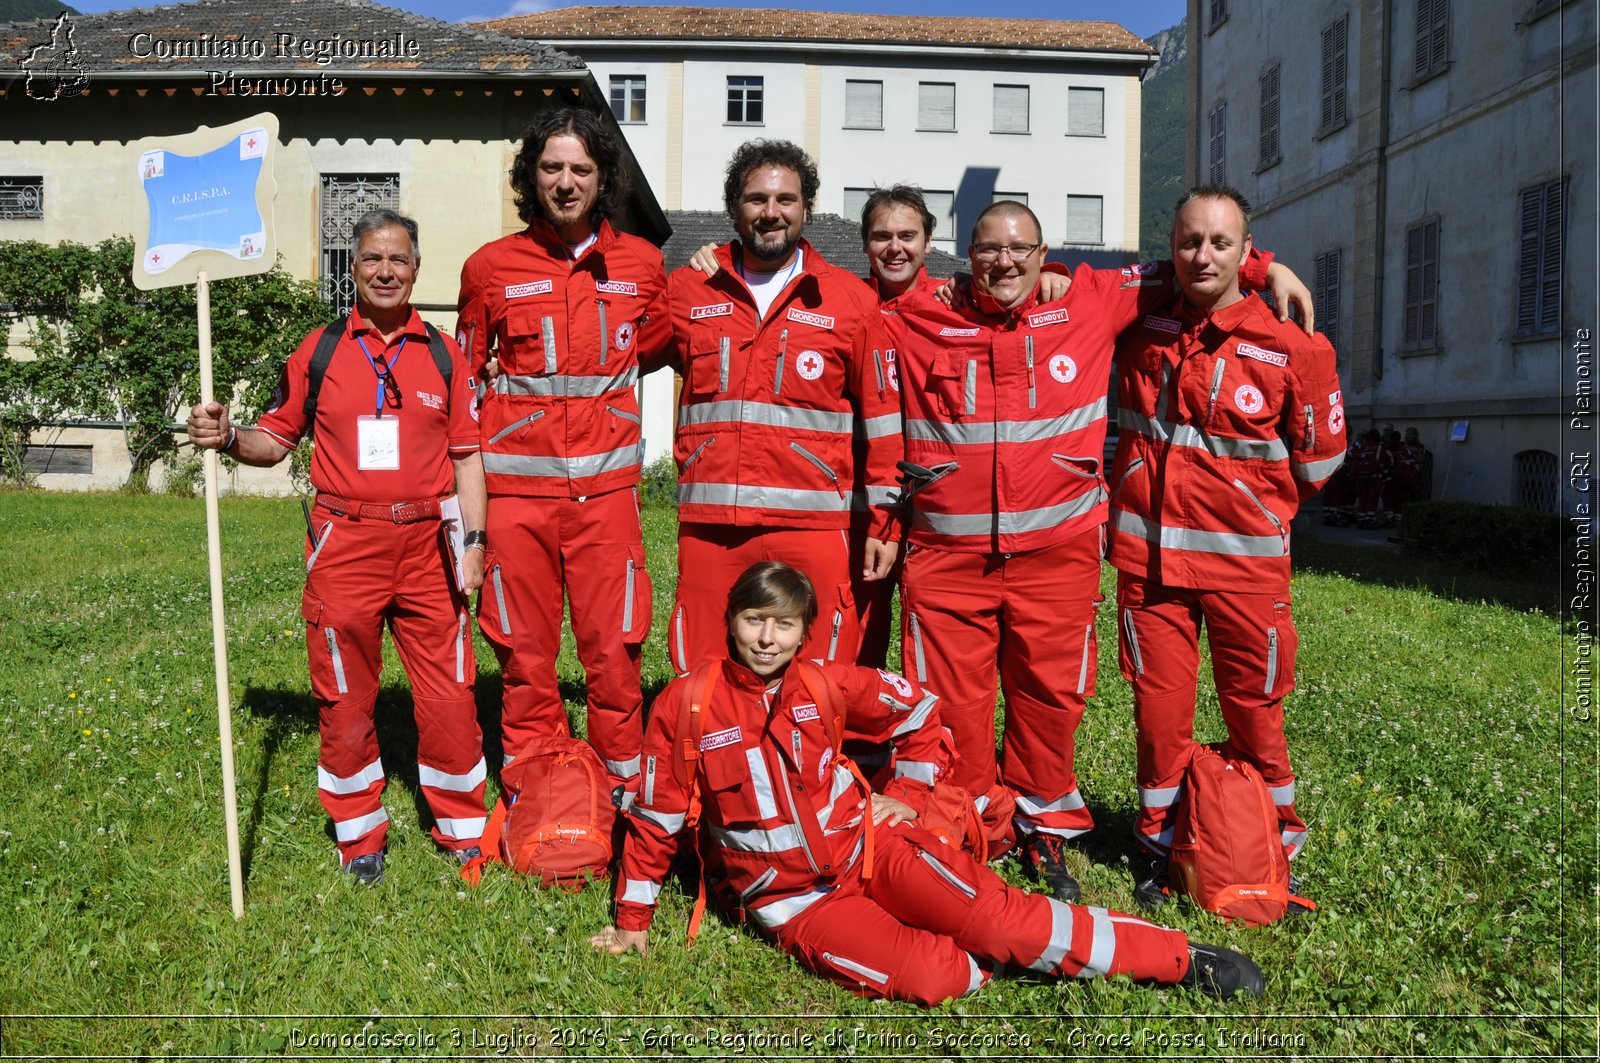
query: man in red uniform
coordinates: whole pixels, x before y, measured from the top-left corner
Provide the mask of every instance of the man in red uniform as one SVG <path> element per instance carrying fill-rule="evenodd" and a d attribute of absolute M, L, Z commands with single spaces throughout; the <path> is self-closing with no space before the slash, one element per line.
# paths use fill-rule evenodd
<path fill-rule="evenodd" d="M 805 571 L 822 593 L 822 621 L 812 631 L 805 654 L 830 661 L 854 659 L 858 640 L 848 544 L 852 492 L 858 480 L 851 439 L 859 428 L 866 442 L 862 481 L 871 503 L 863 565 L 876 580 L 887 576 L 898 549 L 895 466 L 901 455 L 898 403 L 888 372 L 886 336 L 873 294 L 860 280 L 828 264 L 802 236 L 819 182 L 815 165 L 802 149 L 789 142 L 756 140 L 742 145 L 727 167 L 724 201 L 739 238 L 716 250 L 719 271 L 708 276 L 689 266 L 674 272 L 667 282 L 676 360 L 684 378 L 675 445 L 679 470 L 679 579 L 668 644 L 677 670 L 722 653 L 726 632 L 719 616 L 727 587 L 754 561 L 782 557 Z"/>
<path fill-rule="evenodd" d="M 1156 860 L 1135 894 L 1143 904 L 1159 904 L 1185 767 L 1192 751 L 1200 628 L 1207 630 L 1220 705 L 1231 745 L 1258 769 L 1274 798 L 1286 854 L 1295 857 L 1305 840 L 1283 728 L 1283 700 L 1292 688 L 1297 639 L 1290 602 L 1290 524 L 1297 510 L 1338 469 L 1345 453 L 1345 417 L 1333 350 L 1321 334 L 1309 336 L 1280 322 L 1261 300 L 1240 294 L 1237 277 L 1251 247 L 1248 204 L 1235 189 L 1208 185 L 1191 191 L 1179 202 L 1170 239 L 1183 298 L 1125 334 L 1117 349 L 1121 433 L 1112 480 L 1110 559 L 1119 571 L 1120 666 L 1134 690 L 1140 808 L 1135 837 Z"/>
<path fill-rule="evenodd" d="M 730 653 L 669 684 L 656 704 L 645 740 L 645 784 L 630 814 L 618 882 L 616 923 L 590 940 L 613 954 L 646 949 L 656 903 L 697 793 L 709 839 L 707 860 L 722 879 L 724 890 L 776 945 L 808 969 L 861 995 L 934 1004 L 975 991 L 1008 965 L 1069 978 L 1124 975 L 1137 980 L 1192 986 L 1217 996 L 1261 995 L 1260 969 L 1237 952 L 1189 943 L 1183 934 L 1116 911 L 1075 906 L 1015 889 L 976 860 L 915 824 L 918 802 L 936 780 L 941 734 L 936 697 L 902 676 L 868 668 L 834 665 L 806 672 L 792 663 L 818 610 L 816 596 L 804 574 L 780 562 L 764 562 L 742 574 L 727 597 L 725 629 Z M 853 733 L 879 733 L 895 743 L 900 800 L 869 792 L 840 752 L 834 711 L 843 712 Z M 681 734 L 686 696 L 701 722 L 694 736 Z M 687 763 L 681 743 L 697 738 L 697 756 Z"/>
<path fill-rule="evenodd" d="M 557 676 L 565 588 L 579 657 L 588 682 L 587 735 L 617 785 L 635 786 L 642 729 L 640 652 L 653 616 L 636 490 L 643 451 L 638 402 L 639 352 L 659 350 L 668 336 L 661 255 L 649 242 L 614 230 L 607 219 L 621 197 L 620 143 L 591 112 L 558 107 L 538 115 L 526 132 L 511 173 L 519 212 L 528 228 L 480 247 L 462 268 L 457 334 L 477 375 L 495 357 L 499 370 L 484 399 L 481 417 L 483 460 L 490 499 L 486 587 L 479 604 L 479 623 L 501 662 L 504 685 L 502 716 L 504 750 L 508 764 L 535 738 L 569 733 Z"/>
<path fill-rule="evenodd" d="M 317 495 L 302 606 L 312 685 L 320 710 L 319 796 L 332 821 L 342 867 L 364 885 L 381 882 L 388 817 L 380 801 L 386 778 L 373 725 L 386 622 L 414 690 L 420 788 L 435 819 L 433 838 L 464 861 L 476 855 L 485 823 L 485 767 L 473 693 L 475 666 L 466 597 L 482 582 L 485 492 L 470 374 L 458 348 L 426 327 L 409 302 L 419 263 L 416 222 L 382 209 L 365 214 L 354 226 L 356 309 L 341 326 L 318 389 L 313 356 L 324 330 L 308 334 L 288 361 L 271 407 L 253 430 L 238 431 L 219 402 L 195 406 L 188 419 L 188 440 L 197 446 L 221 450 L 245 464 L 270 467 L 283 459 L 313 425 L 316 441 L 310 473 Z M 459 588 L 441 540 L 440 500 L 453 490 L 459 503 L 466 543 Z"/>

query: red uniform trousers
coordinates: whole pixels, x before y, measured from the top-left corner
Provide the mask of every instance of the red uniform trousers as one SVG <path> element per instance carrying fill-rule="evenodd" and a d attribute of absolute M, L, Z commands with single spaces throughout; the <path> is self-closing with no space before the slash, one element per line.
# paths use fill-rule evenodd
<path fill-rule="evenodd" d="M 578 657 L 585 670 L 587 691 L 587 738 L 606 765 L 614 784 L 637 785 L 643 736 L 640 653 L 653 616 L 636 494 L 628 487 L 583 499 L 494 495 L 488 507 L 485 585 L 479 599 L 479 625 L 501 662 L 503 682 L 502 733 L 507 764 L 535 739 L 571 733 L 557 678 L 556 663 L 560 651 L 565 587 Z"/>
<path fill-rule="evenodd" d="M 387 623 L 411 686 L 418 734 L 418 769 L 421 791 L 434 817 L 433 838 L 449 850 L 476 846 L 485 828 L 484 786 L 486 771 L 473 691 L 476 669 L 467 606 L 449 573 L 437 519 L 402 525 L 336 516 L 321 508 L 314 510 L 320 545 L 308 554 L 308 575 L 302 603 L 313 692 L 319 704 L 321 743 L 318 771 L 319 797 L 334 825 L 342 863 L 384 849 L 388 818 L 380 799 L 386 782 L 374 725 L 374 704 L 378 694 L 383 626 Z"/>
<path fill-rule="evenodd" d="M 1137 778 L 1141 809 L 1134 831 L 1139 842 L 1161 857 L 1169 854 L 1184 770 L 1192 750 L 1199 660 L 1198 637 L 1202 625 L 1207 629 L 1213 675 L 1230 745 L 1258 769 L 1276 804 L 1285 852 L 1292 860 L 1304 844 L 1307 828 L 1295 809 L 1295 789 L 1284 732 L 1283 698 L 1293 689 L 1297 636 L 1288 593 L 1201 590 L 1169 586 L 1121 573 L 1118 582 L 1121 671 L 1133 688 L 1137 741 Z"/>
<path fill-rule="evenodd" d="M 1119 912 L 1061 903 L 1047 896 L 1016 889 L 965 852 L 945 844 L 915 824 L 878 829 L 871 879 L 854 879 L 775 932 L 778 945 L 808 969 L 859 994 L 931 1005 L 975 991 L 1001 967 L 1012 966 L 1047 974 L 1085 978 L 1118 974 L 1168 984 L 1181 978 L 1189 966 L 1186 935 Z"/>
<path fill-rule="evenodd" d="M 903 570 L 903 547 L 886 577 L 875 581 L 865 581 L 861 575 L 864 565 L 868 521 L 863 513 L 852 516 L 850 535 L 850 568 L 851 590 L 855 605 L 859 642 L 855 663 L 866 667 L 885 668 L 889 646 L 893 615 L 893 598 Z"/>
<path fill-rule="evenodd" d="M 1100 573 L 1100 530 L 1097 526 L 1061 544 L 1013 554 L 967 553 L 913 546 L 908 549 L 902 587 L 903 668 L 941 697 L 940 719 L 951 732 L 959 755 L 953 781 L 981 798 L 996 785 L 995 685 L 997 669 L 1005 708 L 999 780 L 1016 795 L 1016 825 L 1025 832 L 1041 831 L 1071 838 L 1092 828 L 1094 821 L 1078 790 L 1074 767 L 1075 733 L 1096 683 L 1095 619 Z"/>
<path fill-rule="evenodd" d="M 798 654 L 804 658 L 835 662 L 854 662 L 859 641 L 856 613 L 851 591 L 849 546 L 845 529 L 801 529 L 776 527 L 726 526 L 692 522 L 679 525 L 677 597 L 668 638 L 670 662 L 679 674 L 687 673 L 698 661 L 726 656 L 728 627 L 725 618 L 728 591 L 749 566 L 765 560 L 781 560 L 803 571 L 812 582 L 818 601 L 819 611 Z"/>

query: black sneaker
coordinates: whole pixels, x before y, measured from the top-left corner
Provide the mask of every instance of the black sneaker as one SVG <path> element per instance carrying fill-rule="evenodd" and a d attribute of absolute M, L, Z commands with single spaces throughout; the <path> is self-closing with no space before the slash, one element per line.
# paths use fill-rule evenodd
<path fill-rule="evenodd" d="M 475 845 L 464 849 L 453 850 L 453 855 L 459 864 L 465 865 L 476 859 L 481 858 L 483 854 L 479 846 Z"/>
<path fill-rule="evenodd" d="M 384 876 L 384 854 L 380 851 L 355 858 L 342 866 L 342 872 L 353 875 L 357 884 L 365 886 L 375 886 L 382 883 Z"/>
<path fill-rule="evenodd" d="M 1133 893 L 1136 902 L 1142 910 L 1149 911 L 1157 910 L 1165 904 L 1170 895 L 1168 873 L 1168 861 L 1164 859 L 1151 859 L 1148 864 L 1143 878 L 1136 882 Z"/>
<path fill-rule="evenodd" d="M 1068 904 L 1077 904 L 1082 893 L 1079 884 L 1067 868 L 1064 857 L 1064 840 L 1056 835 L 1036 831 L 1025 836 L 1021 846 L 1024 864 L 1030 869 L 1037 880 L 1048 887 L 1049 892 L 1055 899 Z"/>
<path fill-rule="evenodd" d="M 1264 976 L 1259 967 L 1247 957 L 1235 951 L 1223 947 L 1189 942 L 1188 949 L 1190 960 L 1189 968 L 1176 984 L 1190 988 L 1222 1000 L 1241 995 L 1257 998 L 1262 997 L 1264 990 Z"/>

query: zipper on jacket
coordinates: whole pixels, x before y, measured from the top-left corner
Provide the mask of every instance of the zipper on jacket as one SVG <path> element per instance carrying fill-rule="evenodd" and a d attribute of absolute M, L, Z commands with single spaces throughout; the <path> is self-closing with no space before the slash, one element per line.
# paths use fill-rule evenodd
<path fill-rule="evenodd" d="M 818 863 L 816 854 L 812 850 L 807 835 L 801 824 L 801 815 L 809 815 L 816 819 L 815 809 L 803 813 L 794 798 L 788 772 L 781 770 L 778 774 L 783 783 L 784 793 L 788 803 L 794 829 L 799 838 L 802 850 L 814 873 L 820 877 L 825 875 Z"/>
<path fill-rule="evenodd" d="M 824 951 L 823 955 L 826 960 L 838 967 L 868 979 L 880 985 L 887 985 L 889 979 L 887 974 L 874 969 L 834 953 Z"/>
<path fill-rule="evenodd" d="M 793 756 L 793 761 L 797 771 L 802 770 L 802 735 L 799 729 L 794 729 L 791 733 L 791 745 Z"/>
<path fill-rule="evenodd" d="M 1092 622 L 1086 625 L 1082 648 L 1082 653 L 1080 665 L 1080 674 L 1078 678 L 1077 693 L 1082 696 L 1086 690 L 1091 654 L 1092 642 L 1094 631 L 1094 624 Z"/>
<path fill-rule="evenodd" d="M 719 345 L 719 391 L 726 392 L 729 387 L 730 361 L 730 353 L 731 341 L 729 337 L 725 336 L 720 338 Z"/>
<path fill-rule="evenodd" d="M 1025 358 L 1028 383 L 1028 402 L 1030 410 L 1036 408 L 1036 385 L 1034 339 L 1032 335 L 1028 335 L 1025 339 L 1026 353 Z"/>
<path fill-rule="evenodd" d="M 1283 542 L 1285 555 L 1289 553 L 1289 545 L 1287 532 L 1277 515 L 1267 508 L 1241 479 L 1236 478 L 1231 482 L 1239 490 L 1256 506 L 1275 528 Z"/>
<path fill-rule="evenodd" d="M 1154 416 L 1157 421 L 1163 421 L 1167 418 L 1170 396 L 1170 388 L 1172 380 L 1172 367 L 1169 363 L 1163 362 L 1161 370 L 1156 408 Z"/>
<path fill-rule="evenodd" d="M 505 427 L 487 440 L 487 444 L 494 444 L 521 428 L 545 416 L 545 410 L 539 410 Z"/>
<path fill-rule="evenodd" d="M 789 330 L 785 328 L 781 332 L 776 364 L 776 370 L 774 388 L 774 394 L 781 394 Z"/>
<path fill-rule="evenodd" d="M 1223 378 L 1226 363 L 1226 359 L 1218 357 L 1211 384 L 1206 417 L 1206 423 L 1210 425 L 1213 418 Z"/>
<path fill-rule="evenodd" d="M 933 872 L 970 900 L 976 899 L 977 894 L 976 889 L 964 881 L 931 854 L 923 850 L 919 849 L 917 854 L 929 867 Z"/>
<path fill-rule="evenodd" d="M 715 437 L 709 437 L 696 448 L 685 462 L 680 472 L 680 475 L 687 472 L 699 458 L 705 449 L 715 442 Z"/>
<path fill-rule="evenodd" d="M 827 656 L 827 661 L 831 663 L 836 659 L 839 639 L 843 617 L 842 610 L 835 610 Z"/>
<path fill-rule="evenodd" d="M 348 694 L 348 688 L 340 650 L 335 629 L 328 627 L 325 631 L 325 636 L 335 677 L 337 692 L 341 694 Z"/>
<path fill-rule="evenodd" d="M 743 904 L 764 890 L 776 878 L 778 873 L 776 867 L 769 867 L 766 871 L 747 887 L 739 893 L 739 901 Z"/>
<path fill-rule="evenodd" d="M 542 334 L 545 358 L 545 374 L 554 375 L 557 371 L 557 353 L 554 321 L 552 316 L 545 316 L 541 318 L 542 326 Z"/>
<path fill-rule="evenodd" d="M 1123 625 L 1126 642 L 1136 675 L 1141 677 L 1145 674 L 1136 630 L 1133 619 L 1133 612 L 1131 608 L 1123 608 Z"/>
<path fill-rule="evenodd" d="M 910 623 L 912 635 L 918 683 L 927 683 L 927 675 L 923 643 L 919 620 L 916 613 L 912 612 L 910 616 Z"/>
<path fill-rule="evenodd" d="M 467 615 L 463 610 L 458 616 L 458 630 L 455 643 L 456 670 L 456 683 L 465 683 L 465 651 L 468 644 Z"/>
<path fill-rule="evenodd" d="M 491 580 L 497 607 L 501 633 L 506 636 L 511 636 L 511 629 L 503 586 L 500 567 L 497 562 L 491 569 Z"/>
<path fill-rule="evenodd" d="M 1278 629 L 1274 626 L 1267 629 L 1267 653 L 1265 686 L 1263 692 L 1268 695 L 1272 694 L 1276 684 L 1278 665 Z"/>
<path fill-rule="evenodd" d="M 308 574 L 316 562 L 323 548 L 330 536 L 333 525 L 333 521 L 328 521 L 323 526 L 320 536 L 316 539 L 314 547 L 306 562 L 306 570 Z"/>
<path fill-rule="evenodd" d="M 645 756 L 645 767 L 642 791 L 643 803 L 648 806 L 654 806 L 654 792 L 657 770 L 657 758 L 654 754 Z"/>
<path fill-rule="evenodd" d="M 636 567 L 633 558 L 629 557 L 626 563 L 625 588 L 622 624 L 621 630 L 625 634 L 631 631 L 633 626 L 634 598 L 634 591 L 636 575 Z"/>
<path fill-rule="evenodd" d="M 876 373 L 877 385 L 880 395 L 887 390 L 887 378 L 881 350 L 875 348 L 873 352 L 873 360 Z"/>
<path fill-rule="evenodd" d="M 1305 429 L 1305 436 L 1306 440 L 1303 449 L 1307 451 L 1314 451 L 1316 447 L 1316 423 L 1314 406 L 1307 403 L 1304 407 Z"/>
<path fill-rule="evenodd" d="M 1067 455 L 1052 453 L 1051 460 L 1059 467 L 1078 476 L 1089 479 L 1096 479 L 1096 473 L 1088 472 L 1078 466 L 1077 462 L 1095 463 L 1093 458 L 1079 458 L 1075 459 Z"/>
<path fill-rule="evenodd" d="M 790 448 L 809 461 L 821 471 L 835 487 L 842 499 L 844 495 L 841 483 L 835 472 L 823 461 L 797 442 L 790 441 Z"/>
<path fill-rule="evenodd" d="M 607 323 L 607 305 L 605 300 L 597 300 L 600 336 L 599 359 L 599 365 L 604 368 L 607 360 L 609 335 Z"/>
<path fill-rule="evenodd" d="M 1114 502 L 1117 496 L 1125 486 L 1135 472 L 1145 464 L 1146 458 L 1140 457 L 1129 463 L 1116 488 L 1111 492 L 1110 500 Z"/>
<path fill-rule="evenodd" d="M 639 415 L 608 405 L 607 410 L 614 415 L 620 418 L 642 425 L 642 421 Z"/>

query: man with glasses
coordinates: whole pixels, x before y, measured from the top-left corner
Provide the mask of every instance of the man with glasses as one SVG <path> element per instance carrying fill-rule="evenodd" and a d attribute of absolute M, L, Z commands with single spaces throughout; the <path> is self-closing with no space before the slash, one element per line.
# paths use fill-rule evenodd
<path fill-rule="evenodd" d="M 309 472 L 317 502 L 308 526 L 307 578 L 302 601 L 312 685 L 320 716 L 319 796 L 333 823 L 341 868 L 364 886 L 382 882 L 388 817 L 381 800 L 386 778 L 374 726 L 383 628 L 387 623 L 413 689 L 420 789 L 434 818 L 433 838 L 464 862 L 476 855 L 485 824 L 485 765 L 474 697 L 475 666 L 467 599 L 481 582 L 486 495 L 470 375 L 461 350 L 422 320 L 409 302 L 420 262 L 415 221 L 387 209 L 361 216 L 353 231 L 356 308 L 347 318 L 307 335 L 290 358 L 268 409 L 254 429 L 238 430 L 221 403 L 195 405 L 187 421 L 191 444 L 224 452 L 245 464 L 264 467 L 278 464 L 314 426 L 316 443 Z M 465 534 L 459 581 L 441 539 L 441 501 L 454 492 Z"/>
<path fill-rule="evenodd" d="M 1081 891 L 1064 858 L 1064 841 L 1093 827 L 1074 772 L 1074 735 L 1097 674 L 1095 622 L 1107 495 L 1102 474 L 1107 393 L 1113 347 L 1118 332 L 1172 297 L 1170 268 L 1157 266 L 1096 270 L 1080 264 L 1064 299 L 1042 304 L 1038 285 L 1047 249 L 1036 216 L 1022 203 L 1001 200 L 982 211 L 974 225 L 968 250 L 973 276 L 948 307 L 924 286 L 899 301 L 892 327 L 899 353 L 911 514 L 902 591 L 904 669 L 943 698 L 943 715 L 960 755 L 955 780 L 979 799 L 991 840 L 1006 834 L 994 821 L 1013 801 L 1025 861 L 1057 899 L 1076 903 Z M 996 671 L 1006 701 L 1001 760 L 997 766 L 994 735 Z M 1264 284 L 1266 257 L 1254 257 L 1246 278 L 1255 288 Z"/>

